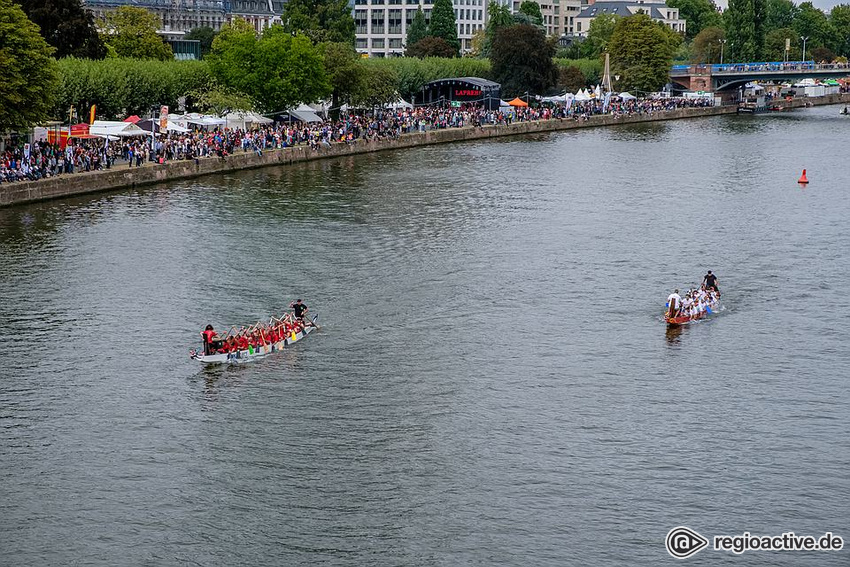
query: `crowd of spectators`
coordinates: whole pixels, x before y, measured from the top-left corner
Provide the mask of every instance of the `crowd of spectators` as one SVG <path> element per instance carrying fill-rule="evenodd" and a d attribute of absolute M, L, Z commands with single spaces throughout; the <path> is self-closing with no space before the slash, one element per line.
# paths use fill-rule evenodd
<path fill-rule="evenodd" d="M 260 154 L 266 150 L 302 145 L 317 149 L 339 143 L 351 144 L 381 139 L 394 139 L 409 133 L 469 126 L 506 125 L 515 122 L 558 119 L 588 120 L 594 115 L 610 113 L 616 116 L 662 112 L 684 107 L 711 106 L 712 100 L 679 98 L 623 100 L 613 97 L 606 102 L 599 100 L 518 108 L 491 110 L 472 105 L 450 108 L 421 107 L 410 109 L 381 110 L 367 114 L 349 114 L 338 119 L 312 124 L 281 122 L 251 129 L 234 129 L 198 130 L 187 133 L 173 133 L 108 141 L 100 138 L 72 139 L 64 148 L 42 140 L 28 145 L 7 143 L 0 155 L 0 183 L 37 180 L 62 175 L 121 167 L 140 167 L 149 162 L 163 162 L 214 157 L 223 159 L 235 152 L 255 152 Z"/>

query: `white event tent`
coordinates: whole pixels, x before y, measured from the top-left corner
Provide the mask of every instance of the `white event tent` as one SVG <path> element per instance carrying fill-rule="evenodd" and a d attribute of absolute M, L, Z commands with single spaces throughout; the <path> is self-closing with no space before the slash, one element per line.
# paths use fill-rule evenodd
<path fill-rule="evenodd" d="M 149 133 L 130 122 L 96 120 L 90 125 L 89 134 L 113 139 L 121 137 L 144 136 Z"/>

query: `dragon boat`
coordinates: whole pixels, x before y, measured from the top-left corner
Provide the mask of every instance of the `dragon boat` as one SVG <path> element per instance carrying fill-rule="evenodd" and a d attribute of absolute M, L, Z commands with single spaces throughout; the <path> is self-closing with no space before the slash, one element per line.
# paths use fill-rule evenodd
<path fill-rule="evenodd" d="M 190 350 L 190 359 L 209 365 L 218 364 L 236 364 L 256 361 L 281 350 L 285 347 L 298 341 L 319 328 L 316 322 L 319 314 L 315 314 L 304 326 L 299 332 L 291 332 L 283 338 L 275 342 L 270 341 L 256 347 L 250 346 L 248 348 L 226 353 L 218 352 L 211 354 L 205 354 L 204 351 Z M 236 327 L 232 327 L 225 336 L 217 336 L 212 339 L 216 342 L 222 343 L 228 339 L 234 331 L 239 332 L 245 330 L 244 328 L 237 331 Z M 267 326 L 293 321 L 291 314 L 278 319 L 272 317 Z M 263 322 L 259 322 L 247 330 L 258 329 L 263 326 Z"/>

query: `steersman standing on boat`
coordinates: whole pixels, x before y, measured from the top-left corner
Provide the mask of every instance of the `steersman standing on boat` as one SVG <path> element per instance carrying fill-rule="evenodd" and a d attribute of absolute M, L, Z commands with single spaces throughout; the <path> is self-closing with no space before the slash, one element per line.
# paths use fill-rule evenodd
<path fill-rule="evenodd" d="M 703 284 L 706 290 L 718 292 L 716 293 L 720 295 L 719 289 L 717 286 L 717 276 L 713 275 L 710 269 L 704 277 Z"/>
<path fill-rule="evenodd" d="M 668 305 L 668 318 L 671 319 L 675 318 L 680 313 L 682 301 L 679 295 L 679 289 L 675 289 L 674 292 L 669 295 L 667 299 Z"/>

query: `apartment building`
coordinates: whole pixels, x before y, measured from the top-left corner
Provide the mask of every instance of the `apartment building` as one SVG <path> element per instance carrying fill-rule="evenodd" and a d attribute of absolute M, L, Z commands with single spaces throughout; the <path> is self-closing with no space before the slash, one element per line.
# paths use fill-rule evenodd
<path fill-rule="evenodd" d="M 358 52 L 373 57 L 392 57 L 404 55 L 407 32 L 417 11 L 421 6 L 427 22 L 430 20 L 434 0 L 354 0 L 353 12 L 356 28 L 356 48 Z M 487 19 L 487 0 L 453 0 L 461 49 L 464 54 L 472 49 L 472 38 L 476 31 L 485 27 Z"/>
<path fill-rule="evenodd" d="M 680 17 L 678 8 L 672 8 L 667 6 L 664 0 L 637 0 L 632 2 L 600 0 L 585 6 L 575 20 L 575 34 L 579 36 L 585 36 L 594 18 L 602 14 L 612 14 L 624 17 L 640 13 L 648 14 L 652 19 L 663 23 L 676 32 L 684 34 L 686 30 L 686 21 Z"/>

